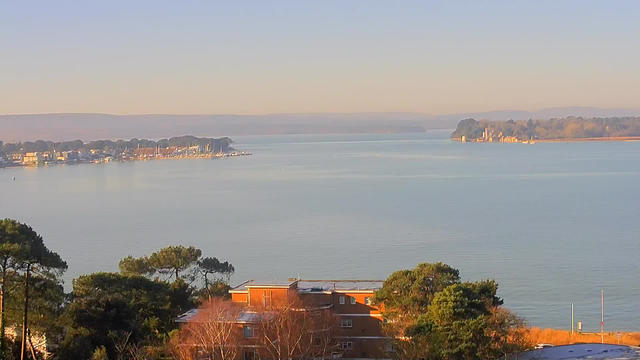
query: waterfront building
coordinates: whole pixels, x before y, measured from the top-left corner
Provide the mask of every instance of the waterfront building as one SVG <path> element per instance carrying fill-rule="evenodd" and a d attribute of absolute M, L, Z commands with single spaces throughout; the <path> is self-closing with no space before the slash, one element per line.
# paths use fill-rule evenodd
<path fill-rule="evenodd" d="M 147 158 L 154 157 L 157 155 L 158 149 L 154 147 L 155 148 L 142 148 L 134 149 L 133 152 L 133 156 L 137 158 Z"/>
<path fill-rule="evenodd" d="M 79 158 L 79 153 L 76 151 L 63 151 L 61 155 L 63 161 L 69 162 L 73 161 L 77 161 Z"/>
<path fill-rule="evenodd" d="M 22 162 L 23 165 L 37 165 L 41 162 L 43 161 L 42 153 L 38 152 L 29 152 L 24 155 Z"/>
<path fill-rule="evenodd" d="M 46 151 L 44 152 L 43 152 L 41 157 L 42 161 L 49 162 L 54 162 L 57 160 L 57 156 L 55 151 Z"/>
<path fill-rule="evenodd" d="M 23 162 L 24 158 L 24 154 L 21 152 L 14 152 L 11 154 L 11 158 L 12 162 L 20 164 Z"/>

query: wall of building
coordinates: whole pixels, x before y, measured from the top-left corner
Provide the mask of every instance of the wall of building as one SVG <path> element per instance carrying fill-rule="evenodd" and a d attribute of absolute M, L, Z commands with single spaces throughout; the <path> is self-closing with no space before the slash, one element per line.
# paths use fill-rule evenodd
<path fill-rule="evenodd" d="M 240 302 L 247 303 L 248 295 L 247 293 L 231 293 L 231 297 L 232 301 L 236 302 Z"/>
<path fill-rule="evenodd" d="M 385 353 L 380 349 L 384 349 L 385 340 L 381 339 L 340 339 L 341 345 L 344 343 L 351 342 L 352 346 L 351 350 L 345 350 L 343 354 L 342 358 L 375 358 L 379 359 L 381 358 L 385 358 Z"/>
<path fill-rule="evenodd" d="M 373 302 L 373 291 L 364 293 L 362 292 L 334 292 L 332 295 L 332 302 L 337 314 L 343 313 L 372 314 L 379 314 L 380 312 L 376 306 L 366 304 L 366 298 Z M 345 304 L 340 304 L 340 298 L 345 297 Z M 351 298 L 355 298 L 356 304 L 351 303 Z"/>
<path fill-rule="evenodd" d="M 286 302 L 292 290 L 285 288 L 249 288 L 249 305 L 257 307 L 277 305 L 278 304 L 282 304 Z"/>
<path fill-rule="evenodd" d="M 300 293 L 300 297 L 302 301 L 310 306 L 324 306 L 329 305 L 333 303 L 332 295 L 330 293 L 318 292 L 313 292 L 311 293 Z"/>
<path fill-rule="evenodd" d="M 381 327 L 383 320 L 380 310 L 372 304 L 374 291 L 338 291 L 329 292 L 317 292 L 299 293 L 300 297 L 307 306 L 320 306 L 331 305 L 330 311 L 336 315 L 339 330 L 337 341 L 340 348 L 349 346 L 351 349 L 344 349 L 343 358 L 385 358 L 383 349 L 386 341 L 382 334 Z M 265 287 L 249 287 L 247 293 L 231 293 L 232 301 L 247 303 L 251 306 L 259 307 L 273 305 L 277 306 L 278 302 L 284 303 L 292 295 L 298 293 L 295 287 L 288 288 L 276 287 L 269 288 Z M 340 327 L 345 319 L 350 319 L 350 327 Z M 239 359 L 244 360 L 244 353 L 240 353 Z M 340 297 L 344 297 L 344 304 L 340 304 Z M 355 304 L 351 304 L 351 299 L 355 299 Z"/>
<path fill-rule="evenodd" d="M 385 342 L 382 332 L 381 327 L 383 320 L 381 313 L 378 308 L 372 304 L 373 298 L 373 291 L 367 292 L 362 291 L 354 292 L 347 292 L 335 292 L 331 295 L 334 306 L 334 310 L 340 322 L 340 336 L 339 340 L 341 345 L 351 343 L 352 349 L 345 351 L 342 358 L 383 358 L 384 355 L 382 350 Z M 343 320 L 350 320 L 351 327 L 343 327 Z M 344 297 L 344 304 L 340 303 L 340 297 Z M 352 299 L 355 299 L 355 304 L 352 304 Z"/>

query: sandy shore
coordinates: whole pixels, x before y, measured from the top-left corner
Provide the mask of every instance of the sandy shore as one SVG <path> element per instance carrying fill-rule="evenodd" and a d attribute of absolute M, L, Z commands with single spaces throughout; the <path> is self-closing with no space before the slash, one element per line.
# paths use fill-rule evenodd
<path fill-rule="evenodd" d="M 640 135 L 635 137 L 606 137 L 586 138 L 582 138 L 560 139 L 540 139 L 534 141 L 538 142 L 575 142 L 598 141 L 640 141 Z"/>

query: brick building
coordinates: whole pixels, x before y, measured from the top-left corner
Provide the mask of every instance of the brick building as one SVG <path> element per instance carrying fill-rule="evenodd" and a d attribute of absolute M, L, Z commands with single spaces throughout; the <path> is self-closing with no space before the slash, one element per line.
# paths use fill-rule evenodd
<path fill-rule="evenodd" d="M 282 282 L 272 281 L 264 282 L 249 280 L 229 290 L 233 302 L 247 304 L 247 309 L 256 308 L 266 308 L 274 306 L 293 295 L 300 299 L 311 312 L 320 309 L 330 312 L 336 320 L 339 331 L 335 333 L 335 341 L 338 345 L 337 353 L 340 357 L 353 359 L 378 358 L 384 358 L 382 349 L 385 345 L 386 339 L 381 332 L 382 316 L 381 309 L 372 303 L 374 292 L 382 287 L 382 280 L 310 280 L 290 279 Z M 241 326 L 245 338 L 252 338 L 255 328 L 255 318 L 250 310 L 238 318 L 238 326 Z M 257 357 L 256 353 L 250 345 L 239 356 L 239 360 L 252 360 Z M 197 314 L 197 309 L 180 317 L 177 322 L 187 322 Z"/>

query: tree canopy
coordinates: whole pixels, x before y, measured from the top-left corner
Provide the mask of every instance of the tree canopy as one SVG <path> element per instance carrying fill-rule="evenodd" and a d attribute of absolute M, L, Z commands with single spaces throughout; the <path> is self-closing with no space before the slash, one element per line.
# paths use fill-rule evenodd
<path fill-rule="evenodd" d="M 229 137 L 216 138 L 198 137 L 186 135 L 156 141 L 152 140 L 134 138 L 129 140 L 96 140 L 85 143 L 81 140 L 77 140 L 61 142 L 38 140 L 34 142 L 28 141 L 16 143 L 0 143 L 0 150 L 2 150 L 7 154 L 14 152 L 35 152 L 54 151 L 102 150 L 109 150 L 122 151 L 129 149 L 156 147 L 165 148 L 175 146 L 175 147 L 204 146 L 210 146 L 213 152 L 231 150 L 230 146 L 233 142 Z"/>
<path fill-rule="evenodd" d="M 46 335 L 47 339 L 59 346 L 55 352 L 55 358 L 62 360 L 71 359 L 127 359 L 156 358 L 177 326 L 174 320 L 182 313 L 197 306 L 199 295 L 208 294 L 210 303 L 212 297 L 227 293 L 229 276 L 236 270 L 228 261 L 223 262 L 214 257 L 202 257 L 202 251 L 192 246 L 169 246 L 141 258 L 126 257 L 120 261 L 120 273 L 101 272 L 82 276 L 73 280 L 73 292 L 64 294 L 61 277 L 68 266 L 59 254 L 47 248 L 41 236 L 28 225 L 10 219 L 0 220 L 0 358 L 7 359 L 17 356 L 31 357 L 25 345 L 31 338 L 31 330 Z M 23 330 L 23 335 L 10 339 L 4 337 L 4 328 L 8 326 Z M 204 287 L 197 287 L 197 280 L 202 280 Z"/>
<path fill-rule="evenodd" d="M 220 262 L 216 257 L 205 257 L 198 261 L 198 267 L 199 273 L 204 283 L 203 293 L 210 301 L 212 297 L 228 294 L 228 284 L 231 275 L 235 272 L 235 268 L 228 261 Z"/>
<path fill-rule="evenodd" d="M 196 279 L 198 271 L 197 265 L 203 251 L 192 246 L 187 247 L 180 245 L 165 247 L 153 253 L 149 256 L 144 256 L 136 259 L 129 255 L 120 261 L 119 266 L 122 273 L 133 274 L 144 276 L 152 276 L 156 274 L 175 281 L 181 279 L 189 283 L 193 282 Z"/>
<path fill-rule="evenodd" d="M 382 288 L 375 293 L 375 301 L 384 304 L 385 311 L 384 316 L 388 321 L 383 327 L 383 332 L 394 340 L 396 351 L 388 355 L 398 358 L 427 359 L 442 360 L 493 359 L 522 350 L 522 346 L 514 342 L 511 333 L 524 327 L 524 322 L 501 308 L 502 300 L 497 296 L 498 284 L 491 279 L 478 282 L 461 282 L 458 270 L 442 263 L 421 263 L 413 269 L 394 272 L 383 284 Z"/>
<path fill-rule="evenodd" d="M 393 273 L 385 280 L 381 289 L 375 293 L 375 301 L 379 303 L 384 303 L 386 311 L 391 312 L 418 314 L 431 303 L 431 301 L 437 292 L 441 291 L 450 285 L 458 283 L 460 280 L 459 271 L 445 264 L 440 262 L 436 263 L 423 263 L 419 264 L 413 269 L 397 271 Z"/>
<path fill-rule="evenodd" d="M 34 328 L 51 336 L 60 330 L 58 318 L 62 311 L 62 303 L 64 299 L 61 276 L 67 268 L 66 262 L 55 252 L 50 250 L 45 244 L 41 236 L 29 226 L 11 219 L 0 220 L 0 356 L 6 356 L 6 347 L 5 328 L 9 325 L 16 327 L 22 324 L 21 349 L 23 355 L 26 350 L 26 339 L 30 338 L 30 329 Z M 29 313 L 35 315 L 29 322 Z M 24 274 L 24 282 L 20 279 Z"/>
<path fill-rule="evenodd" d="M 467 139 L 480 139 L 485 129 L 490 129 L 496 134 L 502 132 L 504 136 L 514 136 L 520 139 L 566 139 L 612 137 L 635 137 L 640 136 L 640 117 L 583 118 L 570 116 L 563 118 L 555 118 L 544 120 L 535 120 L 531 119 L 518 121 L 498 121 L 467 119 L 461 120 L 458 124 L 456 130 L 451 134 L 451 138 L 459 138 L 465 135 Z"/>
<path fill-rule="evenodd" d="M 110 359 L 117 356 L 116 343 L 126 337 L 127 345 L 142 344 L 160 344 L 175 327 L 173 320 L 182 310 L 173 305 L 173 291 L 168 283 L 150 280 L 142 276 L 113 273 L 95 273 L 74 279 L 72 300 L 67 309 L 66 314 L 69 328 L 61 350 L 61 357 L 65 359 L 80 358 L 89 358 L 96 348 L 105 347 Z"/>
<path fill-rule="evenodd" d="M 176 329 L 175 317 L 198 305 L 196 295 L 206 290 L 193 287 L 193 283 L 201 277 L 214 279 L 225 286 L 229 275 L 235 270 L 229 262 L 221 262 L 215 257 L 201 258 L 202 251 L 192 246 L 187 247 L 179 245 L 165 247 L 149 255 L 136 258 L 131 256 L 124 257 L 119 263 L 120 273 L 98 273 L 82 276 L 73 281 L 73 298 L 67 309 L 66 314 L 69 324 L 69 330 L 59 353 L 63 359 L 102 357 L 105 353 L 111 358 L 122 357 L 125 352 L 129 358 L 134 358 L 130 352 L 144 352 L 151 348 L 158 348 L 168 339 L 171 332 Z M 208 293 L 210 297 L 217 294 Z"/>

